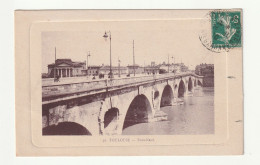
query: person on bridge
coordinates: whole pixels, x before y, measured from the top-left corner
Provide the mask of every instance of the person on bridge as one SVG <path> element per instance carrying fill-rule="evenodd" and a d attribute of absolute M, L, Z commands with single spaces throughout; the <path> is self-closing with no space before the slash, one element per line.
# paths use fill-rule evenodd
<path fill-rule="evenodd" d="M 60 76 L 58 74 L 55 80 L 55 82 L 61 82 L 59 81 L 60 77 Z"/>

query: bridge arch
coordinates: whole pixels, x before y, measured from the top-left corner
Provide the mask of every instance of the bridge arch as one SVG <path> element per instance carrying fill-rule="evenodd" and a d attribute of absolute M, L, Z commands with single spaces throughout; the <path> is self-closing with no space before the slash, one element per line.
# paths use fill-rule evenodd
<path fill-rule="evenodd" d="M 189 77 L 188 84 L 188 91 L 191 92 L 193 88 L 193 85 L 191 77 Z"/>
<path fill-rule="evenodd" d="M 162 94 L 160 103 L 160 107 L 168 106 L 172 105 L 173 97 L 174 99 L 173 91 L 171 86 L 167 84 L 164 88 Z"/>
<path fill-rule="evenodd" d="M 176 85 L 175 83 L 174 90 L 175 91 L 176 91 L 178 87 L 177 83 Z"/>
<path fill-rule="evenodd" d="M 56 125 L 46 126 L 48 127 L 43 128 L 42 133 L 42 135 L 91 135 L 90 131 L 88 129 L 81 125 L 77 123 L 73 122 L 61 122 Z"/>
<path fill-rule="evenodd" d="M 127 111 L 124 119 L 123 128 L 124 129 L 130 126 L 135 124 L 148 122 L 150 118 L 152 118 L 153 113 L 152 111 L 152 107 L 150 102 L 146 96 L 142 94 L 137 96 L 132 100 L 132 101 Z"/>
<path fill-rule="evenodd" d="M 201 86 L 202 86 L 202 83 L 199 79 L 198 81 L 198 85 Z"/>
<path fill-rule="evenodd" d="M 158 98 L 160 94 L 158 90 L 156 90 L 155 92 L 154 90 L 153 98 L 154 100 L 158 99 Z"/>
<path fill-rule="evenodd" d="M 107 109 L 109 110 L 105 112 L 104 119 L 104 128 L 106 129 L 108 127 L 116 127 L 116 124 L 118 120 L 119 114 L 119 109 L 114 107 L 109 109 Z"/>
<path fill-rule="evenodd" d="M 150 92 L 149 94 L 149 92 L 145 94 L 146 96 L 149 100 L 153 108 L 153 110 L 154 114 L 157 110 L 160 110 L 160 103 L 161 89 L 156 86 L 155 85 L 152 89 L 152 94 L 153 96 L 150 100 L 149 97 Z"/>
<path fill-rule="evenodd" d="M 179 83 L 178 91 L 178 95 L 179 99 L 180 97 L 184 97 L 185 91 L 186 88 L 183 80 L 182 79 Z"/>

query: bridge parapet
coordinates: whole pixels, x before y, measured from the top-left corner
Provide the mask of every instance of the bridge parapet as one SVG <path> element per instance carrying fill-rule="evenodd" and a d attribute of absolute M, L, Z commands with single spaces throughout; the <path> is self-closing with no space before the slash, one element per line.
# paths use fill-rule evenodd
<path fill-rule="evenodd" d="M 76 123 L 84 128 L 92 135 L 108 135 L 121 134 L 123 129 L 134 123 L 158 121 L 167 119 L 167 115 L 159 109 L 164 106 L 183 104 L 182 98 L 192 94 L 195 83 L 200 82 L 202 77 L 189 72 L 175 75 L 173 74 L 167 74 L 138 77 L 134 77 L 108 80 L 110 79 L 105 79 L 97 81 L 87 81 L 72 83 L 68 83 L 60 82 L 54 85 L 42 85 L 42 91 L 43 96 L 42 104 L 43 128 L 45 131 L 54 127 L 53 125 L 59 126 L 60 123 L 69 124 Z"/>
<path fill-rule="evenodd" d="M 76 93 L 92 91 L 102 91 L 114 88 L 115 87 L 121 87 L 127 85 L 127 86 L 131 85 L 135 85 L 145 83 L 167 79 L 180 78 L 180 77 L 189 76 L 193 76 L 199 78 L 201 78 L 201 76 L 196 75 L 192 73 L 188 72 L 189 73 L 173 74 L 152 75 L 148 75 L 140 77 L 131 77 L 116 79 L 106 79 L 90 81 L 85 81 L 73 83 L 61 83 L 49 85 L 43 85 L 42 88 L 42 97 L 45 98 L 55 96 L 67 95 L 72 93 Z"/>

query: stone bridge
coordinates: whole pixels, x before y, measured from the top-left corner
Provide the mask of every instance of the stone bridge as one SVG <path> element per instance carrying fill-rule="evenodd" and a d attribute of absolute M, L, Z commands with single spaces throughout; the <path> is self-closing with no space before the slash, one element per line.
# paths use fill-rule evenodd
<path fill-rule="evenodd" d="M 149 76 L 125 78 L 108 80 L 101 80 L 84 82 L 70 83 L 61 83 L 42 85 L 42 127 L 43 135 L 75 135 L 79 134 L 92 135 L 115 135 L 122 134 L 123 129 L 127 127 L 138 123 L 159 121 L 167 119 L 167 115 L 160 110 L 160 107 L 181 104 L 182 103 L 182 97 L 191 96 L 195 87 L 202 86 L 202 77 L 194 74 L 195 73 L 183 73 L 178 75 L 170 74 L 166 74 Z"/>

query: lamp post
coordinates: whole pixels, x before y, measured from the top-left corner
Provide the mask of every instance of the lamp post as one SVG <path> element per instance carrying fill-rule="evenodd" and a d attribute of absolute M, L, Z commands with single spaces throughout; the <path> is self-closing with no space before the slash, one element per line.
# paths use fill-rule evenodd
<path fill-rule="evenodd" d="M 135 61 L 134 48 L 134 39 L 133 42 L 133 63 L 134 75 L 135 77 Z"/>
<path fill-rule="evenodd" d="M 88 74 L 88 70 L 89 66 L 88 63 L 88 59 L 91 55 L 90 56 L 90 51 L 88 51 L 87 58 L 87 68 L 86 66 L 87 72 L 87 76 Z"/>
<path fill-rule="evenodd" d="M 112 63 L 111 50 L 111 32 L 110 31 L 106 32 L 105 30 L 105 34 L 102 36 L 106 39 L 109 37 L 110 43 L 110 71 L 109 76 L 112 80 L 113 77 L 112 68 Z M 108 37 L 107 33 L 109 33 L 109 35 Z"/>
<path fill-rule="evenodd" d="M 168 75 L 169 73 L 169 53 L 168 55 Z"/>
<path fill-rule="evenodd" d="M 120 77 L 120 62 L 121 62 L 119 58 L 118 59 L 118 75 L 119 73 L 118 77 Z"/>
<path fill-rule="evenodd" d="M 172 57 L 173 65 L 173 72 L 175 75 L 175 67 L 174 63 L 175 59 L 172 55 L 171 59 Z"/>
<path fill-rule="evenodd" d="M 56 67 L 55 69 L 56 65 L 56 46 L 55 49 L 55 56 L 54 69 L 54 83 L 56 80 Z"/>
<path fill-rule="evenodd" d="M 145 69 L 145 60 L 144 63 L 144 76 L 146 74 Z"/>

